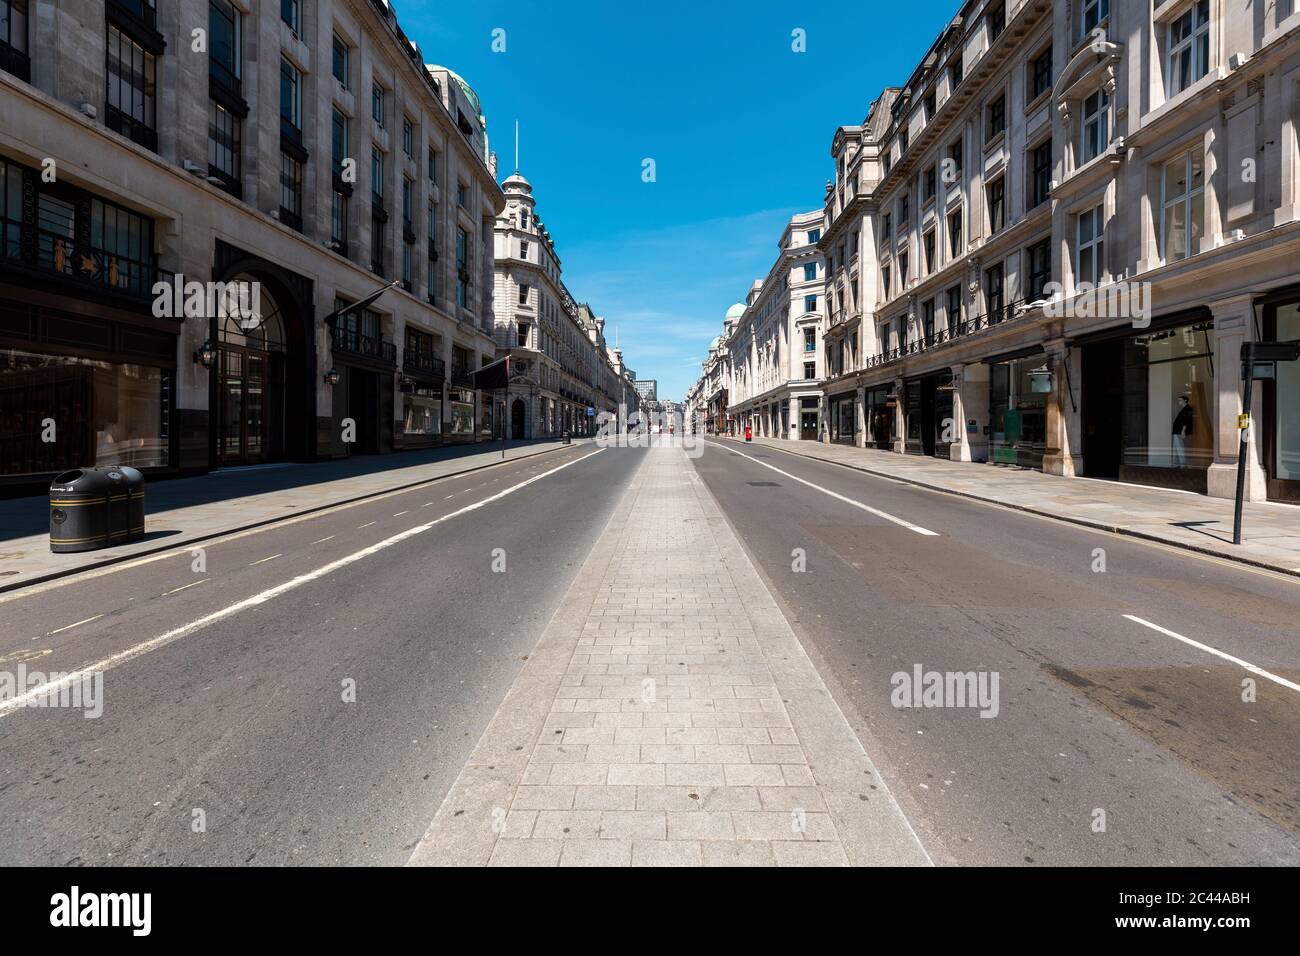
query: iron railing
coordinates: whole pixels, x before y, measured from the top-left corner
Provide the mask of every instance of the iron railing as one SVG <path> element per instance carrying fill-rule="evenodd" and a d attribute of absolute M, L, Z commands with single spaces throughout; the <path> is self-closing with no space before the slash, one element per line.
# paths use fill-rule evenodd
<path fill-rule="evenodd" d="M 923 335 L 892 349 L 885 350 L 867 359 L 864 364 L 864 368 L 874 368 L 900 360 L 975 334 L 1016 319 L 1024 312 L 1022 300 L 1016 300 L 982 315 L 958 321 L 955 325 Z"/>
<path fill-rule="evenodd" d="M 333 339 L 333 351 L 340 353 L 350 354 L 391 364 L 396 362 L 396 345 L 380 336 L 366 334 L 350 329 L 335 329 Z"/>

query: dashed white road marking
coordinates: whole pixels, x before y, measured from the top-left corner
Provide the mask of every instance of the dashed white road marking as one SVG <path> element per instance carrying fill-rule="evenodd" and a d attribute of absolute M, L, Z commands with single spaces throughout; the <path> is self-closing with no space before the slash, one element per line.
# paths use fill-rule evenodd
<path fill-rule="evenodd" d="M 402 516 L 409 513 L 410 512 L 406 510 L 393 514 L 393 518 Z"/>
<path fill-rule="evenodd" d="M 210 579 L 202 579 L 165 592 L 160 596 L 168 596 L 198 585 L 204 583 Z"/>
<path fill-rule="evenodd" d="M 923 536 L 938 536 L 938 533 L 855 500 L 797 476 L 724 445 L 716 446 L 793 480 L 890 522 L 908 529 Z"/>
<path fill-rule="evenodd" d="M 51 636 L 93 621 L 103 617 L 105 615 L 101 613 L 54 630 L 47 633 L 47 636 Z"/>
<path fill-rule="evenodd" d="M 357 527 L 357 531 L 371 526 L 378 522 L 372 521 Z"/>
<path fill-rule="evenodd" d="M 250 563 L 249 566 L 254 566 L 271 561 L 283 555 L 281 552 Z"/>
<path fill-rule="evenodd" d="M 1300 691 L 1300 685 L 1220 650 L 1162 627 L 1137 616 L 1125 613 L 1125 618 L 1196 648 L 1240 666 L 1249 672 L 1265 678 L 1295 691 Z"/>
<path fill-rule="evenodd" d="M 324 543 L 325 542 L 333 539 L 336 535 L 330 535 L 312 542 L 314 544 Z"/>
<path fill-rule="evenodd" d="M 275 586 L 84 667 L 64 674 L 60 679 L 43 684 L 24 693 L 0 701 L 0 716 L 24 707 L 38 696 L 45 697 L 92 675 L 120 665 L 251 607 L 255 607 L 408 539 L 423 533 L 444 522 L 486 506 L 547 477 L 602 452 L 604 447 L 591 453 L 568 461 L 550 470 L 503 489 L 488 497 L 424 524 L 407 529 L 381 541 Z"/>

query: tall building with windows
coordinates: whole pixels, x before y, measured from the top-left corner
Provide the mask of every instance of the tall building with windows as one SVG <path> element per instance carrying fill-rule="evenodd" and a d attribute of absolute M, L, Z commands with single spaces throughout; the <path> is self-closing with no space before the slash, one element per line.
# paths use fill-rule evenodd
<path fill-rule="evenodd" d="M 828 439 L 959 460 L 983 461 L 1229 495 L 1234 494 L 1242 391 L 1240 348 L 1245 341 L 1300 339 L 1300 136 L 1300 12 L 1293 3 L 1253 4 L 1243 0 L 1160 0 L 1153 5 L 1102 0 L 966 0 L 902 85 L 882 92 L 860 126 L 840 128 L 831 143 L 836 175 L 827 192 L 824 236 L 830 313 L 826 337 Z M 1248 461 L 1249 497 L 1300 501 L 1300 366 L 1290 363 L 1259 386 Z"/>
<path fill-rule="evenodd" d="M 512 359 L 512 390 L 506 412 L 513 438 L 545 438 L 566 432 L 579 435 L 595 434 L 600 413 L 616 411 L 631 384 L 620 361 L 604 340 L 604 319 L 595 315 L 588 305 L 577 303 L 563 283 L 561 262 L 550 234 L 538 216 L 532 185 L 517 171 L 504 181 L 505 207 L 495 224 L 495 335 L 498 357 Z"/>
<path fill-rule="evenodd" d="M 285 0 L 256 4 L 223 0 L 0 0 L 0 384 L 0 482 L 30 485 L 68 467 L 117 461 L 163 475 L 275 460 L 313 460 L 485 437 L 491 433 L 491 406 L 474 388 L 470 373 L 493 356 L 492 226 L 504 203 L 476 96 L 454 72 L 428 65 L 384 0 Z M 253 313 L 212 309 L 213 289 L 223 286 L 256 291 Z M 44 420 L 57 423 L 58 442 L 41 442 Z"/>
<path fill-rule="evenodd" d="M 821 431 L 821 343 L 826 305 L 825 294 L 825 262 L 819 246 L 824 215 L 820 210 L 796 215 L 786 225 L 778 244 L 779 253 L 766 278 L 753 283 L 741 314 L 726 341 L 730 361 L 731 377 L 730 408 L 740 430 L 751 427 L 755 436 L 817 441 Z"/>

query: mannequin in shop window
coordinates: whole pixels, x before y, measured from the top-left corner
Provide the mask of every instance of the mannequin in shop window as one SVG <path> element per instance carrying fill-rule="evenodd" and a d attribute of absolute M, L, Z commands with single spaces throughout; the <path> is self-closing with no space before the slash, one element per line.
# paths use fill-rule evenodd
<path fill-rule="evenodd" d="M 1179 399 L 1180 407 L 1172 423 L 1172 455 L 1174 467 L 1181 468 L 1186 467 L 1186 441 L 1192 435 L 1194 427 L 1194 414 L 1187 395 L 1182 395 Z"/>

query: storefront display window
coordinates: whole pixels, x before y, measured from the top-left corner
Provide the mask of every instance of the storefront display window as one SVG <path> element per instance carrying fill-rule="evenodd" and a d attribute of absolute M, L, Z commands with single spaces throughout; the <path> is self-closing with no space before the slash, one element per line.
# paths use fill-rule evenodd
<path fill-rule="evenodd" d="M 1131 337 L 1124 342 L 1124 406 L 1122 447 L 1123 465 L 1131 467 L 1190 469 L 1207 469 L 1213 459 L 1212 402 L 1213 360 L 1211 354 L 1213 322 L 1204 322 Z"/>
<path fill-rule="evenodd" d="M 1300 362 L 1278 362 L 1272 402 L 1275 412 L 1273 470 L 1272 478 L 1282 481 L 1300 482 Z M 1277 307 L 1275 319 L 1268 337 L 1276 341 L 1300 341 L 1300 303 L 1292 302 Z"/>
<path fill-rule="evenodd" d="M 887 388 L 872 389 L 866 393 L 867 411 L 866 419 L 869 427 L 869 442 L 879 449 L 891 449 L 894 436 L 895 408 L 890 399 L 891 390 Z"/>
<path fill-rule="evenodd" d="M 403 431 L 406 436 L 415 438 L 435 439 L 441 434 L 441 393 L 439 389 L 417 388 L 403 395 L 404 423 Z"/>
<path fill-rule="evenodd" d="M 474 433 L 474 405 L 472 401 L 465 402 L 466 393 L 460 392 L 452 392 L 449 396 L 449 402 L 450 420 L 448 430 L 448 434 L 455 437 L 472 437 Z"/>
<path fill-rule="evenodd" d="M 493 418 L 493 406 L 490 400 L 483 400 L 481 404 L 479 428 L 479 434 L 482 439 L 491 439 L 493 436 L 492 426 Z"/>
<path fill-rule="evenodd" d="M 990 367 L 991 460 L 995 463 L 1015 464 L 1025 467 L 1037 468 L 1041 466 L 1046 440 L 1046 394 L 1040 390 L 1047 379 L 1030 373 L 1045 363 L 1042 353 L 1022 358 L 993 363 Z"/>
<path fill-rule="evenodd" d="M 830 402 L 830 441 L 848 444 L 855 444 L 856 402 L 855 394 L 849 394 L 832 398 Z"/>
<path fill-rule="evenodd" d="M 5 349 L 0 350 L 0 473 L 11 475 L 41 474 L 90 465 L 120 464 L 138 468 L 166 467 L 169 463 L 172 372 L 159 368 Z"/>

